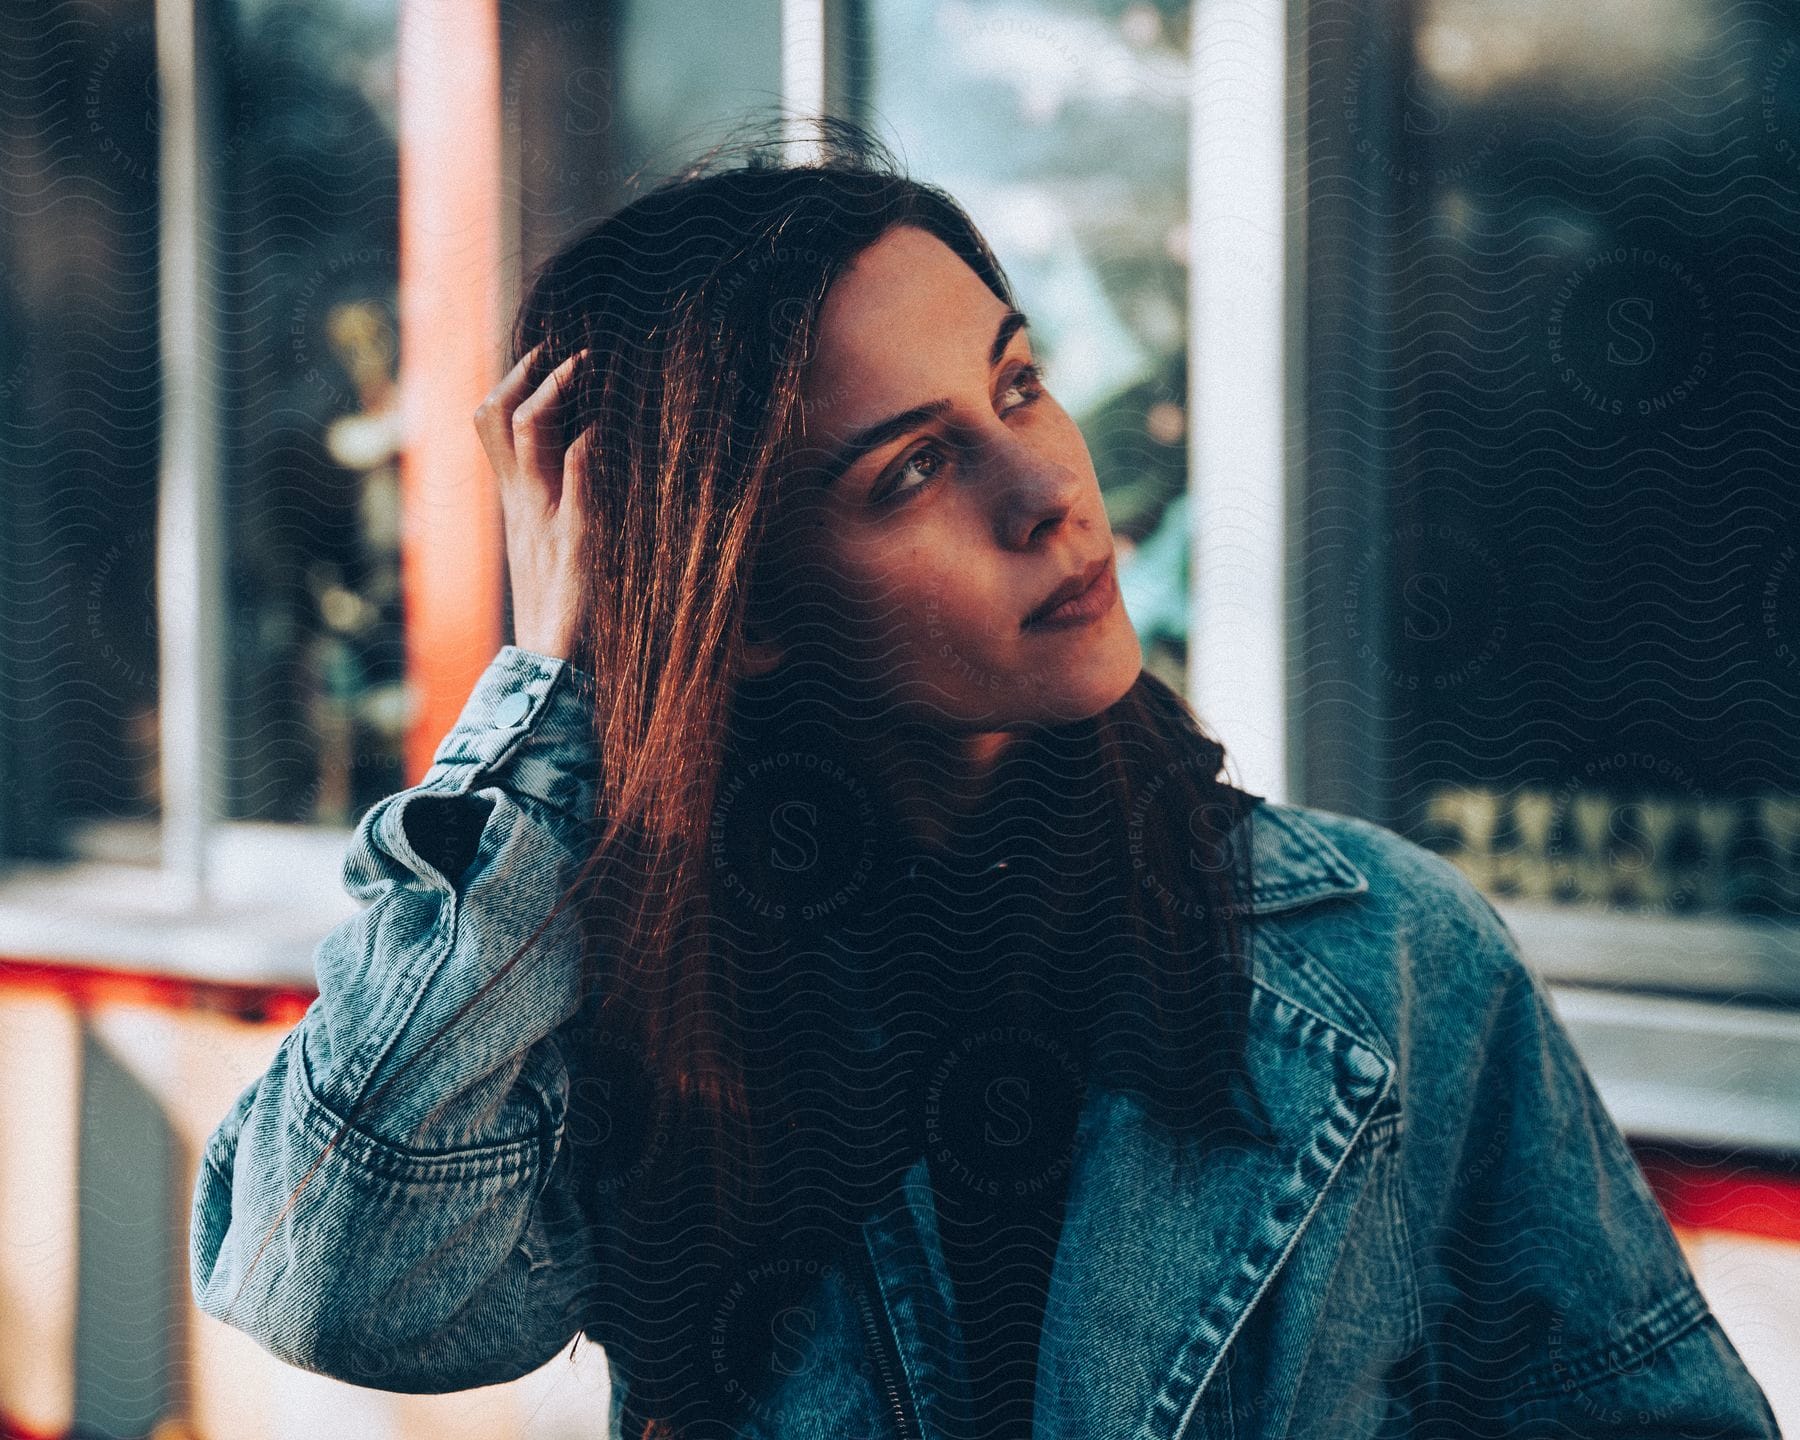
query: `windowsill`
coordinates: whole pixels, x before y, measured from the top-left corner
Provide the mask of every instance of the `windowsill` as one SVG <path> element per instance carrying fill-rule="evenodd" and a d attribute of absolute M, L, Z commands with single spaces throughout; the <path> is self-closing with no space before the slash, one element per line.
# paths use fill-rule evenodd
<path fill-rule="evenodd" d="M 1654 915 L 1495 899 L 1526 960 L 1548 982 L 1553 1001 L 1615 1122 L 1632 1138 L 1800 1153 L 1800 926 L 1750 918 Z"/>
<path fill-rule="evenodd" d="M 203 907 L 194 905 L 182 887 L 154 864 L 155 829 L 124 822 L 88 830 L 77 844 L 82 858 L 69 862 L 13 862 L 0 871 L 0 957 L 161 972 L 185 978 L 242 983 L 316 985 L 312 956 L 322 938 L 360 907 L 343 889 L 341 871 L 353 831 L 339 828 L 251 822 L 219 824 L 208 841 L 211 900 Z"/>
<path fill-rule="evenodd" d="M 1551 998 L 1614 1121 L 1630 1138 L 1758 1150 L 1800 1156 L 1800 1011 L 1751 1007 L 1704 1000 L 1684 1000 L 1551 984 Z"/>
<path fill-rule="evenodd" d="M 1800 1005 L 1800 925 L 1747 917 L 1647 914 L 1497 899 L 1492 903 L 1518 939 L 1521 949 L 1545 978 L 1558 983 L 1756 1005 Z"/>

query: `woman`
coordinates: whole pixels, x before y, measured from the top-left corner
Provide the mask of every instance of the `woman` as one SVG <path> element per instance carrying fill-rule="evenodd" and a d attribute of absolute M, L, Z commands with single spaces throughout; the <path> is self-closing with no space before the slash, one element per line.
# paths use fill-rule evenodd
<path fill-rule="evenodd" d="M 1130 1436 L 1610 1434 L 1774 1436 L 1769 1408 L 1708 1310 L 1629 1153 L 1495 912 L 1446 864 L 1380 827 L 1251 796 L 1222 780 L 1223 752 L 1142 661 L 1116 589 L 1112 540 L 1086 444 L 1047 386 L 1001 268 L 962 210 L 837 122 L 816 165 L 699 165 L 577 238 L 537 275 L 516 324 L 514 367 L 476 416 L 502 487 L 517 643 L 501 649 L 420 785 L 376 804 L 359 823 L 344 879 L 366 908 L 320 946 L 318 1000 L 210 1138 L 193 1206 L 192 1277 L 197 1302 L 294 1364 L 388 1390 L 450 1391 L 525 1374 L 583 1332 L 608 1350 L 615 1436 Z"/>

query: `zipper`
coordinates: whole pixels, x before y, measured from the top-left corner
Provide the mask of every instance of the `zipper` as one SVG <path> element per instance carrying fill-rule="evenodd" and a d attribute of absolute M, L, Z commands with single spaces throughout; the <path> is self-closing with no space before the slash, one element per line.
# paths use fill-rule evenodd
<path fill-rule="evenodd" d="M 855 1247 L 867 1282 L 858 1289 L 856 1298 L 895 1421 L 896 1431 L 903 1440 L 922 1440 L 922 1433 L 917 1422 L 908 1409 L 897 1378 L 900 1373 L 900 1360 L 897 1344 L 888 1327 L 876 1319 L 870 1295 L 881 1293 L 872 1257 L 867 1251 L 866 1238 Z"/>

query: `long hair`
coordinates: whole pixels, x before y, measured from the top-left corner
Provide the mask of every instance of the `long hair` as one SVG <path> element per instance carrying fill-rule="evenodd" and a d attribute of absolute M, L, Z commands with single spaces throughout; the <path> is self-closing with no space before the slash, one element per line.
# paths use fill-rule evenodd
<path fill-rule="evenodd" d="M 880 1050 L 848 1047 L 860 1013 L 905 964 L 905 944 L 878 921 L 900 854 L 898 818 L 863 763 L 868 715 L 805 632 L 832 623 L 832 596 L 789 583 L 766 544 L 785 463 L 805 427 L 800 385 L 829 286 L 861 252 L 896 225 L 916 225 L 941 240 L 1011 307 L 1009 281 L 971 219 L 944 191 L 905 176 L 882 145 L 850 122 L 822 119 L 817 159 L 786 164 L 765 141 L 716 150 L 573 239 L 533 276 L 513 327 L 513 359 L 539 347 L 537 375 L 585 350 L 572 382 L 568 438 L 587 430 L 585 581 L 572 659 L 599 680 L 592 717 L 599 764 L 594 845 L 556 907 L 482 989 L 499 981 L 567 904 L 580 914 L 583 1008 L 563 1047 L 581 1076 L 574 1095 L 605 1095 L 610 1128 L 604 1143 L 571 1143 L 577 1188 L 610 1265 L 605 1292 L 581 1320 L 625 1378 L 627 1434 L 698 1435 L 745 1397 L 721 1395 L 721 1368 L 740 1378 L 757 1357 L 721 1359 L 720 1302 L 757 1254 L 829 1253 L 907 1158 L 870 1120 Z M 1037 935 L 1079 938 L 1106 1003 L 1083 1009 L 1096 1073 L 1137 1096 L 1159 1124 L 1190 1134 L 1225 1116 L 1264 1116 L 1242 1067 L 1249 1001 L 1247 794 L 1223 781 L 1224 753 L 1169 687 L 1147 671 L 1102 715 L 1025 734 L 1003 762 L 1005 795 L 1047 846 Z M 748 618 L 776 616 L 801 641 L 773 676 L 738 680 Z M 769 1337 L 752 1323 L 733 1330 L 752 1350 Z"/>

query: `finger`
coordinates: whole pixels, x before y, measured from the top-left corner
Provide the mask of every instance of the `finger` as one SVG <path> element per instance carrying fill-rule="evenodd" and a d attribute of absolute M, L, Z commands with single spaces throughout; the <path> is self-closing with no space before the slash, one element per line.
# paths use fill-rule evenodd
<path fill-rule="evenodd" d="M 525 353 L 487 395 L 475 411 L 475 424 L 485 443 L 492 437 L 510 450 L 514 412 L 534 388 L 534 375 L 539 367 L 545 342 L 540 342 Z"/>
<path fill-rule="evenodd" d="M 591 425 L 580 433 L 570 445 L 563 458 L 561 491 L 557 499 L 559 512 L 567 512 L 573 521 L 583 509 L 587 470 L 595 443 L 596 426 Z"/>
<path fill-rule="evenodd" d="M 499 480 L 508 482 L 518 461 L 513 452 L 513 413 L 531 390 L 531 375 L 540 364 L 546 342 L 542 340 L 526 351 L 475 408 L 475 434 L 481 438 L 481 447 Z"/>
<path fill-rule="evenodd" d="M 514 446 L 521 473 L 529 472 L 554 502 L 554 491 L 560 490 L 563 452 L 562 433 L 565 405 L 570 389 L 570 381 L 582 351 L 561 362 L 514 412 L 512 423 Z"/>

